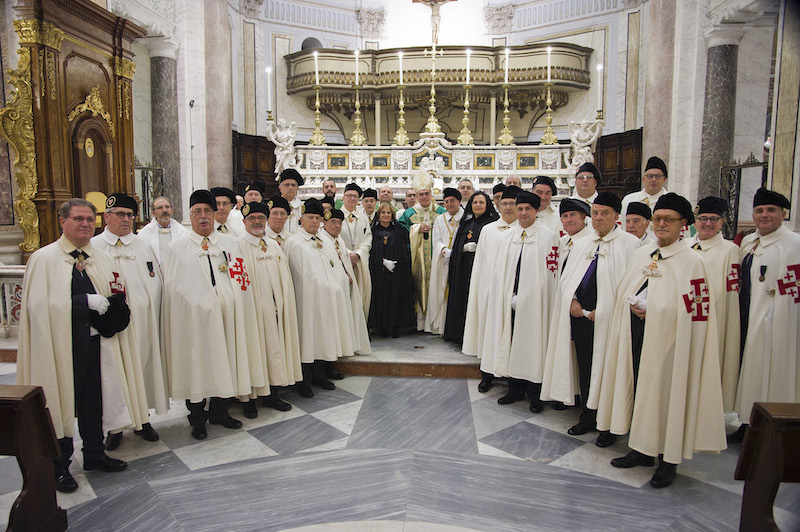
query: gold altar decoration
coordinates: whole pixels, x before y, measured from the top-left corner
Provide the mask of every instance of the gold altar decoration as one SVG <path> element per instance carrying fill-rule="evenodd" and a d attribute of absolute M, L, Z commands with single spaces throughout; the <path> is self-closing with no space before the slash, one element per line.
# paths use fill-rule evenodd
<path fill-rule="evenodd" d="M 60 51 L 61 43 L 64 37 L 64 32 L 51 23 L 32 19 L 13 21 L 15 30 L 19 37 L 20 44 L 39 44 L 53 48 Z"/>
<path fill-rule="evenodd" d="M 21 251 L 30 253 L 38 249 L 40 245 L 38 212 L 32 200 L 38 192 L 38 177 L 37 173 L 33 119 L 31 71 L 31 48 L 23 47 L 18 50 L 19 60 L 17 69 L 8 71 L 10 84 L 15 90 L 11 102 L 0 111 L 0 134 L 14 150 L 15 154 L 13 162 L 17 169 L 15 179 L 18 189 L 17 199 L 13 204 L 23 232 L 23 240 L 19 247 Z M 16 20 L 15 25 L 22 41 L 22 35 Z M 39 22 L 37 21 L 21 21 L 25 22 Z"/>
<path fill-rule="evenodd" d="M 74 108 L 68 115 L 68 121 L 72 122 L 77 116 L 86 111 L 90 111 L 94 117 L 100 115 L 106 122 L 109 127 L 111 134 L 115 136 L 115 127 L 110 114 L 105 109 L 100 95 L 99 86 L 94 86 L 86 97 L 85 101 Z"/>
<path fill-rule="evenodd" d="M 513 136 L 508 126 L 510 122 L 509 111 L 509 105 L 508 92 L 510 85 L 508 84 L 503 84 L 504 92 L 504 101 L 503 122 L 504 126 L 498 139 L 498 144 L 503 145 L 514 145 Z"/>
<path fill-rule="evenodd" d="M 132 79 L 134 73 L 136 69 L 135 63 L 125 58 L 115 57 L 114 60 L 113 70 L 115 75 L 128 79 Z"/>
<path fill-rule="evenodd" d="M 462 128 L 459 136 L 457 140 L 457 145 L 472 145 L 474 141 L 469 128 L 469 93 L 471 86 L 467 84 L 464 87 L 465 91 L 464 108 L 464 116 L 462 119 Z"/>
<path fill-rule="evenodd" d="M 404 106 L 404 92 L 405 86 L 401 85 L 398 87 L 400 91 L 398 107 L 398 127 L 393 141 L 393 145 L 398 146 L 404 146 L 408 145 L 409 141 L 406 130 L 404 128 L 405 122 L 404 113 L 405 115 Z"/>
<path fill-rule="evenodd" d="M 542 137 L 540 143 L 544 145 L 558 145 L 558 140 L 552 127 L 551 128 L 552 120 L 552 108 L 551 87 L 552 83 L 547 83 L 546 86 L 547 95 L 546 102 L 547 107 L 546 114 L 546 124 L 547 124 Z"/>
<path fill-rule="evenodd" d="M 354 129 L 350 139 L 350 146 L 362 146 L 366 145 L 366 139 L 360 128 L 361 122 L 362 121 L 360 108 L 359 89 L 357 85 L 355 88 L 355 102 L 354 125 Z"/>
<path fill-rule="evenodd" d="M 436 91 L 435 90 L 435 80 L 436 76 L 435 67 L 435 58 L 437 54 L 442 55 L 442 51 L 436 49 L 436 43 L 434 42 L 430 50 L 424 50 L 426 55 L 431 55 L 431 83 L 429 107 L 429 117 L 425 127 L 424 132 L 430 135 L 441 135 L 441 128 L 435 116 L 436 111 L 435 100 Z"/>
<path fill-rule="evenodd" d="M 320 112 L 320 101 L 319 96 L 321 85 L 315 85 L 315 128 L 309 140 L 309 145 L 321 146 L 326 144 L 326 140 L 320 128 L 321 121 Z"/>

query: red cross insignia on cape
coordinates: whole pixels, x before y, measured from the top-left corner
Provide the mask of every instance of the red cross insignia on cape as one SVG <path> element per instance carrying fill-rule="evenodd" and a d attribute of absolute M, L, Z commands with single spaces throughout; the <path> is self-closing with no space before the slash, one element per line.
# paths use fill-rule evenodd
<path fill-rule="evenodd" d="M 119 282 L 120 273 L 116 272 L 112 272 L 114 276 L 114 280 L 109 282 L 110 289 L 112 293 L 125 293 L 125 289 L 123 284 Z"/>
<path fill-rule="evenodd" d="M 551 273 L 556 273 L 558 269 L 558 259 L 559 255 L 558 250 L 558 246 L 551 247 L 551 252 L 547 254 L 546 259 L 546 265 L 548 269 Z"/>
<path fill-rule="evenodd" d="M 242 258 L 236 258 L 232 266 L 228 268 L 231 279 L 235 280 L 240 286 L 241 290 L 246 291 L 247 287 L 250 283 L 249 276 L 245 268 Z"/>
<path fill-rule="evenodd" d="M 787 266 L 787 274 L 778 280 L 778 290 L 781 295 L 788 295 L 794 298 L 794 303 L 800 303 L 800 264 L 796 264 Z"/>
<path fill-rule="evenodd" d="M 733 263 L 735 264 L 731 264 L 731 268 L 727 276 L 726 281 L 726 286 L 727 292 L 735 291 L 738 292 L 739 290 L 740 276 L 740 264 Z"/>
<path fill-rule="evenodd" d="M 691 287 L 689 293 L 683 295 L 683 297 L 687 313 L 692 314 L 692 321 L 708 321 L 709 305 L 710 298 L 708 289 L 704 278 L 690 280 Z"/>

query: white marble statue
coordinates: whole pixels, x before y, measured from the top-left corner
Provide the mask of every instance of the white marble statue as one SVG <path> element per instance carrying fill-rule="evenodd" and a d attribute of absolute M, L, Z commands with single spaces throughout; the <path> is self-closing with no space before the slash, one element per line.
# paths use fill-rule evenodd
<path fill-rule="evenodd" d="M 570 159 L 566 161 L 570 172 L 574 174 L 581 165 L 587 162 L 594 163 L 595 159 L 593 153 L 595 151 L 597 141 L 602 134 L 604 122 L 601 120 L 597 120 L 591 125 L 587 119 L 584 119 L 578 124 L 571 120 L 569 127 L 572 152 Z"/>
<path fill-rule="evenodd" d="M 274 122 L 268 121 L 267 126 L 266 136 L 269 141 L 275 144 L 276 172 L 279 175 L 285 168 L 297 168 L 299 161 L 294 148 L 294 143 L 297 132 L 297 126 L 294 121 L 288 127 L 285 119 L 277 119 L 277 126 Z"/>

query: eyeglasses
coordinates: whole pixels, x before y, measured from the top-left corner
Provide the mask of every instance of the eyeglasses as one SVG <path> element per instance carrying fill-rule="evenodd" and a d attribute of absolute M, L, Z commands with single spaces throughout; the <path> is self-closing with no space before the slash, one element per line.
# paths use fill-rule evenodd
<path fill-rule="evenodd" d="M 72 220 L 76 223 L 80 225 L 81 225 L 85 223 L 94 223 L 96 218 L 92 217 L 69 217 L 68 219 Z"/>
<path fill-rule="evenodd" d="M 710 223 L 715 224 L 723 219 L 715 216 L 711 217 L 702 216 L 695 219 L 701 224 L 702 224 Z"/>
<path fill-rule="evenodd" d="M 577 177 L 576 175 L 576 180 L 582 181 L 587 181 L 591 179 L 595 179 L 595 176 L 593 175 L 578 175 Z"/>
<path fill-rule="evenodd" d="M 262 215 L 258 216 L 251 215 L 246 218 L 249 220 L 251 220 L 255 222 L 259 222 L 263 223 L 267 221 L 267 217 Z"/>
<path fill-rule="evenodd" d="M 651 221 L 655 226 L 663 222 L 666 224 L 670 225 L 681 222 L 684 218 L 661 217 L 659 216 L 653 216 Z"/>
<path fill-rule="evenodd" d="M 136 215 L 132 212 L 111 211 L 109 214 L 113 214 L 114 215 L 120 220 L 130 219 L 133 220 L 135 216 Z"/>
<path fill-rule="evenodd" d="M 665 177 L 664 174 L 644 174 L 643 177 L 643 179 L 654 179 L 652 180 L 663 178 Z"/>

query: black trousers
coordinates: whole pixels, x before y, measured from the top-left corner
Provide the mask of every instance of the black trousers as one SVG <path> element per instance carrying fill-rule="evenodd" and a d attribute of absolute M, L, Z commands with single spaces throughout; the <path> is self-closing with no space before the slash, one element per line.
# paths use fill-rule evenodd
<path fill-rule="evenodd" d="M 187 399 L 185 403 L 189 411 L 188 420 L 191 426 L 203 425 L 207 420 L 221 420 L 227 417 L 228 413 L 228 400 L 218 397 L 211 397 L 209 403 L 209 407 L 208 411 L 204 410 L 207 402 L 205 398 L 199 402 L 191 402 Z"/>
<path fill-rule="evenodd" d="M 582 411 L 580 421 L 580 425 L 592 425 L 596 424 L 596 410 L 589 409 L 586 405 L 588 398 L 591 375 L 593 355 L 594 323 L 586 318 L 578 318 L 570 317 L 572 337 L 575 347 L 578 366 L 580 392 L 582 407 Z"/>
<path fill-rule="evenodd" d="M 643 344 L 643 338 L 645 330 L 645 320 L 641 319 L 632 312 L 631 313 L 630 319 L 631 321 L 632 354 L 633 375 L 634 379 L 634 393 L 638 382 L 638 374 Z"/>
<path fill-rule="evenodd" d="M 79 433 L 83 441 L 83 449 L 84 461 L 91 461 L 102 456 L 105 450 L 102 423 L 102 402 L 100 360 L 100 335 L 89 337 L 87 349 L 73 350 L 73 374 L 75 406 L 75 411 L 78 422 Z M 71 462 L 71 457 L 74 451 L 73 440 L 70 436 L 58 440 L 62 456 L 54 461 L 54 466 L 57 471 L 68 469 Z"/>

